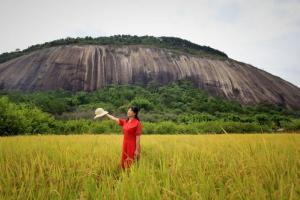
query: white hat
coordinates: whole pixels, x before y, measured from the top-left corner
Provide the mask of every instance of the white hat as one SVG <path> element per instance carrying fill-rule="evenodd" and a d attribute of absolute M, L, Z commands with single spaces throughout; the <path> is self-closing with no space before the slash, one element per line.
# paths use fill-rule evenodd
<path fill-rule="evenodd" d="M 97 108 L 95 111 L 95 115 L 97 115 L 93 118 L 95 119 L 99 117 L 101 117 L 107 114 L 109 112 L 106 111 L 102 108 Z"/>

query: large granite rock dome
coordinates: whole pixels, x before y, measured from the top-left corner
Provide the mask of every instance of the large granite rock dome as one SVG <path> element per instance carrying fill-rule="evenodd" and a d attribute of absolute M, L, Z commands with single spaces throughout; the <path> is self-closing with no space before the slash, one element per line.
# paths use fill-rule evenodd
<path fill-rule="evenodd" d="M 211 95 L 224 97 L 228 99 L 233 99 L 237 100 L 243 104 L 254 104 L 264 102 L 281 105 L 289 109 L 295 109 L 300 110 L 300 89 L 296 86 L 280 78 L 253 66 L 226 58 L 202 57 L 198 56 L 162 48 L 139 45 L 125 45 L 121 46 L 109 45 L 81 45 L 71 44 L 41 49 L 0 64 L 0 88 L 6 90 L 51 90 L 61 88 L 74 91 L 93 91 L 112 83 L 121 84 L 146 84 L 152 80 L 156 80 L 163 84 L 176 80 L 186 78 L 192 80 L 195 86 L 208 91 Z"/>

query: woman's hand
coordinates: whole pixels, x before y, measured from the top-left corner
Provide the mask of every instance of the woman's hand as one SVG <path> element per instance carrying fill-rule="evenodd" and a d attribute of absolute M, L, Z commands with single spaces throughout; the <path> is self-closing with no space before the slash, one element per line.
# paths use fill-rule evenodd
<path fill-rule="evenodd" d="M 136 149 L 134 153 L 134 157 L 135 159 L 139 159 L 140 155 L 140 150 L 138 149 Z"/>

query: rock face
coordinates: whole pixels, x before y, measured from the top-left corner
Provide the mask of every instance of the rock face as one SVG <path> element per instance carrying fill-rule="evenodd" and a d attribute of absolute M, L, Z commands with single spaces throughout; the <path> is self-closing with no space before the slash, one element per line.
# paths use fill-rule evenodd
<path fill-rule="evenodd" d="M 77 91 L 81 90 L 88 91 L 96 90 L 113 83 L 118 84 L 146 84 L 152 80 L 156 80 L 162 84 L 166 84 L 172 81 L 185 78 L 192 80 L 196 87 L 207 90 L 209 94 L 237 100 L 243 104 L 251 105 L 263 102 L 281 105 L 289 109 L 295 109 L 300 110 L 300 89 L 294 85 L 278 77 L 250 65 L 229 59 L 218 59 L 201 57 L 154 47 L 135 46 L 79 45 L 74 44 L 47 48 L 10 60 L 4 63 L 0 64 L 0 89 L 9 90 L 49 90 L 62 88 L 68 90 Z"/>

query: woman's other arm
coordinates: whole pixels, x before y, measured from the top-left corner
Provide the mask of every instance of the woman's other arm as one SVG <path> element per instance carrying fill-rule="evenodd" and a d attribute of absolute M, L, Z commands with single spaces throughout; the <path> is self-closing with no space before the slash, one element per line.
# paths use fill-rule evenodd
<path fill-rule="evenodd" d="M 138 159 L 139 159 L 141 150 L 140 141 L 140 135 L 138 136 L 136 136 L 136 149 L 134 155 L 135 158 Z"/>
<path fill-rule="evenodd" d="M 142 125 L 139 121 L 136 131 L 136 146 L 135 155 L 137 158 L 138 160 L 140 155 L 141 150 L 140 139 L 140 137 L 142 133 Z"/>
<path fill-rule="evenodd" d="M 136 149 L 139 153 L 141 149 L 140 142 L 140 136 L 136 136 Z"/>

